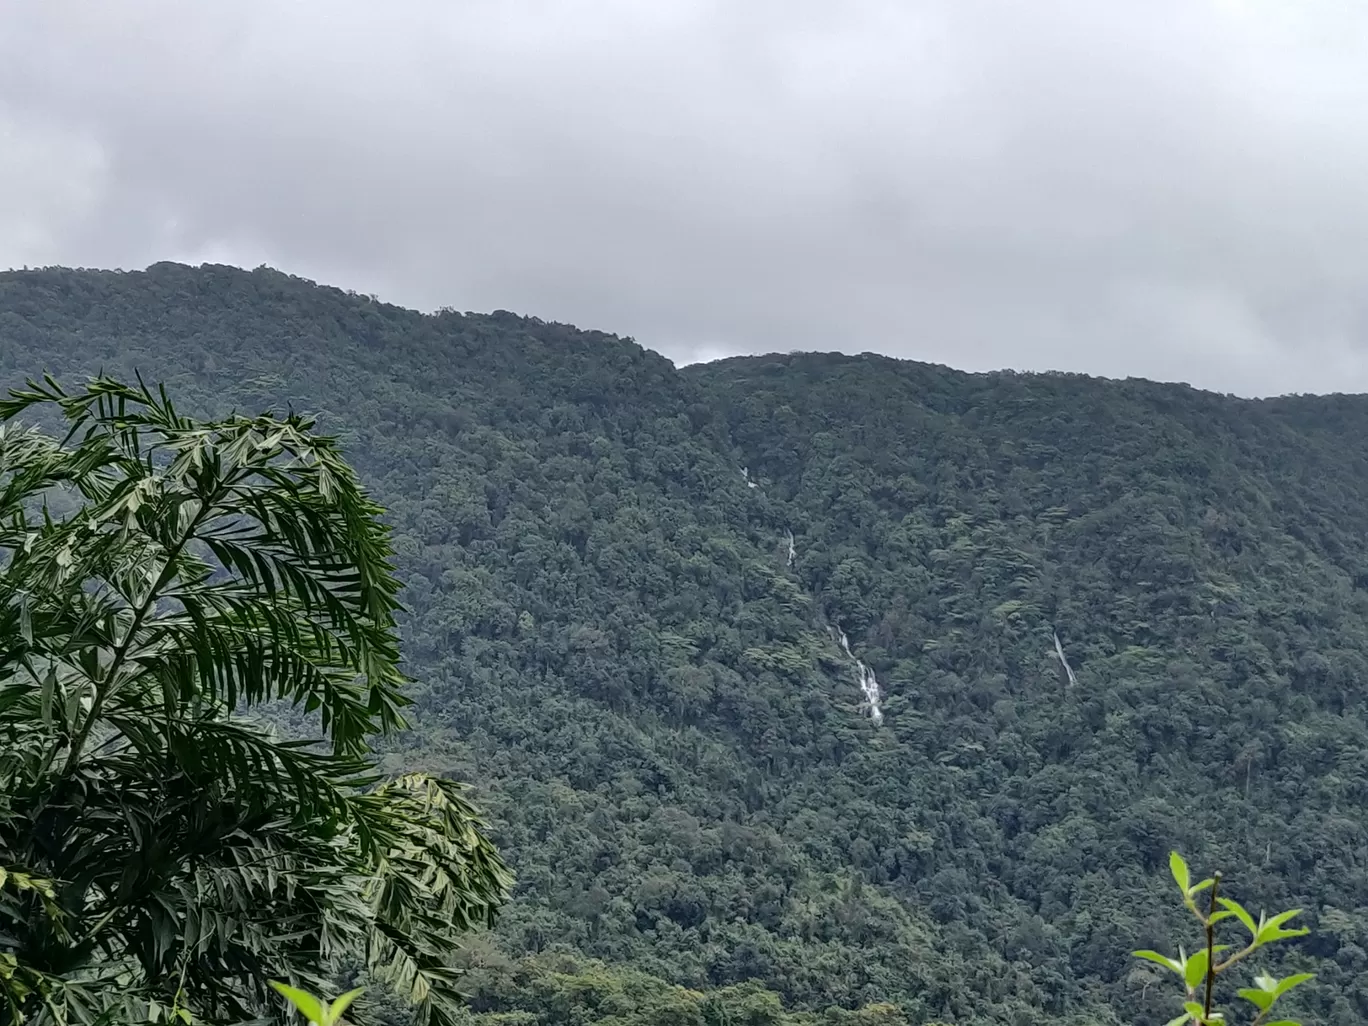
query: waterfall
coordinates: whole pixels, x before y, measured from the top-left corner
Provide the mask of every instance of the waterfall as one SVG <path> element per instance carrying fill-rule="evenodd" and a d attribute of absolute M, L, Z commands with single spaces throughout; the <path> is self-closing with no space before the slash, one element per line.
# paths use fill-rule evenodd
<path fill-rule="evenodd" d="M 747 467 L 741 467 L 741 474 L 746 483 L 749 488 L 754 489 L 757 487 L 757 483 L 751 480 L 748 469 Z"/>
<path fill-rule="evenodd" d="M 1060 638 L 1055 631 L 1053 637 L 1056 656 L 1064 672 L 1066 686 L 1073 686 L 1077 683 L 1075 675 L 1065 655 Z"/>
<path fill-rule="evenodd" d="M 881 706 L 881 691 L 873 670 L 854 655 L 851 649 L 846 634 L 838 628 L 834 628 L 840 645 L 846 656 L 855 663 L 858 682 L 865 699 L 863 706 L 868 712 L 871 719 L 877 726 L 883 722 L 883 714 Z"/>
<path fill-rule="evenodd" d="M 793 534 L 790 529 L 787 533 L 787 566 L 792 567 L 796 557 L 795 539 Z"/>

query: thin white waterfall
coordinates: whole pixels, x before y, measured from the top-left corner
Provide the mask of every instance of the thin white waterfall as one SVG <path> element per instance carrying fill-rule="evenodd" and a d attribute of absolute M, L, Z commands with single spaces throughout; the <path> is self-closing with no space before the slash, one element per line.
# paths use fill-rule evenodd
<path fill-rule="evenodd" d="M 847 657 L 855 663 L 858 682 L 865 699 L 863 706 L 868 712 L 872 721 L 877 725 L 883 722 L 882 699 L 881 690 L 873 670 L 853 654 L 846 634 L 838 629 L 834 629 L 841 647 Z"/>
<path fill-rule="evenodd" d="M 1056 655 L 1067 679 L 1067 683 L 1070 687 L 1076 685 L 1076 677 L 1065 655 L 1060 638 L 1054 631 L 1053 638 Z"/>

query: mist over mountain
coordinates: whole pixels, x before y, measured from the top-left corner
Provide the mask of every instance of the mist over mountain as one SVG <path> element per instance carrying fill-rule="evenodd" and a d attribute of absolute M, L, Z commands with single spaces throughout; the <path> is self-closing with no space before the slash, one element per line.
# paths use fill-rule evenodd
<path fill-rule="evenodd" d="M 486 1026 L 676 1024 L 1163 1023 L 1175 1014 L 1156 967 L 1137 965 L 1132 949 L 1169 946 L 1183 924 L 1165 874 L 1169 849 L 1230 873 L 1253 905 L 1303 908 L 1314 935 L 1281 955 L 1282 968 L 1315 966 L 1300 1006 L 1317 1021 L 1343 1026 L 1368 1020 L 1368 397 L 1241 400 L 1179 386 L 1068 375 L 974 374 L 883 357 L 796 353 L 677 367 L 631 340 L 504 312 L 420 314 L 265 269 L 157 264 L 140 273 L 57 269 L 0 273 L 0 382 L 9 388 L 48 371 L 67 381 L 100 371 L 161 382 L 190 413 L 295 408 L 335 434 L 392 521 L 405 591 L 404 643 L 417 699 L 413 729 L 387 747 L 386 766 L 434 769 L 473 783 L 520 884 L 496 931 L 471 942 L 471 1020 Z"/>

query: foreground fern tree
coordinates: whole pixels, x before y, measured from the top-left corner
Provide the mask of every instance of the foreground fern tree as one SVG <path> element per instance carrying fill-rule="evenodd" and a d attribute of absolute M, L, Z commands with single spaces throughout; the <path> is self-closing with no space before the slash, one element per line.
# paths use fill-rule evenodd
<path fill-rule="evenodd" d="M 420 1023 L 450 1023 L 458 1006 L 450 957 L 460 932 L 491 920 L 511 880 L 459 785 L 419 774 L 381 781 L 370 770 L 368 738 L 404 725 L 394 616 L 398 606 L 386 528 L 333 443 L 302 418 L 242 417 L 200 423 L 179 414 L 164 394 L 102 378 L 70 394 L 49 378 L 0 402 L 0 1023 L 242 1022 L 280 1016 L 287 1007 L 269 979 L 326 992 L 341 964 L 360 965 L 415 1005 Z M 284 700 L 315 716 L 322 743 L 278 740 L 245 715 L 255 706 Z M 20 425 L 19 421 L 61 426 L 66 436 Z"/>

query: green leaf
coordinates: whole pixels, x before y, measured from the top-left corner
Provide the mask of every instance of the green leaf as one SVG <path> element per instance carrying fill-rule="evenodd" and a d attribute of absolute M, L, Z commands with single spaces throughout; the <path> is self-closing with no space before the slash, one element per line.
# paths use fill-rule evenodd
<path fill-rule="evenodd" d="M 330 1026 L 326 1011 L 321 1001 L 317 998 L 305 991 L 271 979 L 268 983 L 283 996 L 311 1022 L 320 1026 Z"/>
<path fill-rule="evenodd" d="M 1218 897 L 1218 903 L 1230 914 L 1235 916 L 1249 931 L 1252 937 L 1257 938 L 1260 929 L 1249 912 L 1244 907 L 1234 900 L 1224 897 Z"/>
<path fill-rule="evenodd" d="M 1260 924 L 1255 940 L 1260 944 L 1264 944 L 1283 939 L 1293 937 L 1306 936 L 1309 932 L 1308 928 L 1283 929 L 1283 924 L 1301 913 L 1300 908 L 1281 913 Z"/>
<path fill-rule="evenodd" d="M 1295 987 L 1314 978 L 1315 974 L 1311 973 L 1301 973 L 1292 975 L 1277 982 L 1274 993 L 1276 997 L 1280 997 Z"/>
<path fill-rule="evenodd" d="M 1184 967 L 1184 978 L 1189 988 L 1194 988 L 1206 977 L 1209 963 L 1209 957 L 1206 949 L 1200 949 L 1189 957 Z"/>
<path fill-rule="evenodd" d="M 1185 973 L 1183 963 L 1151 950 L 1142 950 L 1131 953 L 1136 957 L 1150 961 L 1169 969 L 1181 976 Z"/>
<path fill-rule="evenodd" d="M 52 720 L 53 701 L 57 682 L 55 662 L 49 668 L 43 679 L 40 696 L 40 718 L 45 727 L 51 726 Z"/>
<path fill-rule="evenodd" d="M 1315 974 L 1307 973 L 1299 973 L 1280 980 L 1265 974 L 1255 978 L 1256 988 L 1246 988 L 1238 991 L 1238 995 L 1258 1007 L 1261 1014 L 1266 1012 L 1277 999 L 1292 989 L 1313 978 Z"/>
<path fill-rule="evenodd" d="M 364 992 L 364 988 L 356 988 L 338 997 L 328 1009 L 330 1024 L 335 1024 L 339 1022 L 342 1015 L 354 1000 Z"/>
<path fill-rule="evenodd" d="M 1189 896 L 1190 876 L 1188 865 L 1177 851 L 1171 851 L 1169 861 L 1171 872 L 1176 883 L 1185 897 Z"/>
<path fill-rule="evenodd" d="M 1192 1014 L 1189 1012 L 1185 1012 L 1184 1014 L 1169 1021 L 1165 1026 L 1182 1026 L 1192 1018 Z"/>

